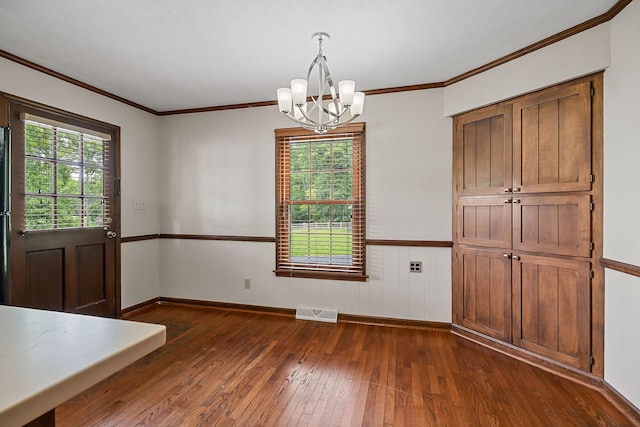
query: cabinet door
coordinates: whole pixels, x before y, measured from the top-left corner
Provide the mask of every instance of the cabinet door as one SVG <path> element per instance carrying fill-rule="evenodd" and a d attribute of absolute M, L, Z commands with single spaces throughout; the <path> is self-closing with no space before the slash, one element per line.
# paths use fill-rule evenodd
<path fill-rule="evenodd" d="M 510 106 L 494 106 L 458 116 L 455 120 L 454 154 L 455 152 L 454 171 L 456 189 L 459 196 L 470 195 L 478 195 L 501 194 L 512 187 L 512 128 L 511 117 L 512 111 Z"/>
<path fill-rule="evenodd" d="M 589 81 L 576 84 L 564 86 L 527 97 L 514 103 L 514 134 L 513 138 L 514 162 L 514 191 L 530 192 L 582 191 L 591 189 L 591 87 Z"/>
<path fill-rule="evenodd" d="M 574 256 L 591 257 L 591 224 L 590 195 L 577 195 L 567 196 L 557 195 L 555 196 L 526 196 L 518 198 L 513 197 L 513 249 Z"/>
<path fill-rule="evenodd" d="M 513 266 L 513 325 L 513 340 L 515 344 L 541 355 L 587 371 L 590 369 L 589 359 L 590 353 L 590 281 L 589 277 L 590 263 L 586 262 L 525 255 L 520 255 L 518 260 L 514 255 Z"/>
<path fill-rule="evenodd" d="M 511 198 L 494 198 L 472 198 L 458 199 L 457 214 L 457 240 L 459 244 L 511 249 L 512 230 Z"/>
<path fill-rule="evenodd" d="M 501 340 L 511 342 L 511 260 L 505 257 L 504 251 L 471 249 L 459 249 L 456 256 L 456 260 L 458 272 L 457 276 L 459 293 L 463 297 L 458 300 L 458 318 L 461 325 Z"/>

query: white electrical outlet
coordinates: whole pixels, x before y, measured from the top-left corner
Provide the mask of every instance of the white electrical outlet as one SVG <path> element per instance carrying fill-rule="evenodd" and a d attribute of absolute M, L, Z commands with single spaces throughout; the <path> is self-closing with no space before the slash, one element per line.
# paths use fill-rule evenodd
<path fill-rule="evenodd" d="M 250 289 L 251 287 L 251 280 L 249 279 L 244 279 L 244 289 Z"/>
<path fill-rule="evenodd" d="M 415 273 L 421 273 L 422 271 L 422 262 L 420 261 L 410 261 L 410 272 Z"/>
<path fill-rule="evenodd" d="M 137 199 L 133 201 L 133 209 L 136 210 L 145 210 L 146 208 L 146 203 L 144 199 Z"/>

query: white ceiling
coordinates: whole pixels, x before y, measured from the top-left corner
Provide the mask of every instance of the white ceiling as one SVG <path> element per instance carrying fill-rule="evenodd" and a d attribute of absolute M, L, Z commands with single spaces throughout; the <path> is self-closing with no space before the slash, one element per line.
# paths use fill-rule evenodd
<path fill-rule="evenodd" d="M 615 4 L 614 0 L 239 0 L 0 0 L 0 49 L 157 111 L 163 111 L 274 100 L 277 87 L 288 86 L 290 78 L 303 77 L 317 52 L 317 44 L 311 40 L 311 34 L 318 31 L 328 32 L 332 37 L 323 46 L 334 80 L 355 79 L 359 91 L 444 81 L 604 13 Z"/>

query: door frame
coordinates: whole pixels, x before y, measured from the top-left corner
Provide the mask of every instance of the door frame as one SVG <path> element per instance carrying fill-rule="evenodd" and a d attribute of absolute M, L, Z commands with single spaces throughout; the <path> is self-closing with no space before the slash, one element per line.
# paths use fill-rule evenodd
<path fill-rule="evenodd" d="M 110 228 L 116 232 L 115 245 L 115 317 L 119 318 L 121 314 L 121 186 L 120 178 L 121 170 L 120 127 L 112 124 L 30 100 L 6 93 L 0 92 L 0 125 L 11 126 L 10 106 L 20 106 L 35 110 L 43 116 L 52 116 L 67 123 L 87 128 L 96 128 L 113 135 L 113 147 L 112 160 L 114 164 L 114 195 L 110 209 L 112 221 Z M 13 284 L 14 280 L 10 279 L 10 305 L 24 305 L 25 298 Z M 24 240 L 14 238 L 10 245 L 25 245 Z M 10 272 L 18 266 L 18 260 L 10 259 Z M 10 235 L 17 236 L 17 230 L 10 230 Z M 10 148 L 14 142 L 10 140 Z"/>

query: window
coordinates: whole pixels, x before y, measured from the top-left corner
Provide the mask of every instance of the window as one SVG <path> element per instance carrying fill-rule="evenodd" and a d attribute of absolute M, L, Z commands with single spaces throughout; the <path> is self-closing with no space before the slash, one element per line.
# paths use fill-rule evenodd
<path fill-rule="evenodd" d="M 44 230 L 95 227 L 103 227 L 110 222 L 107 188 L 104 181 L 108 178 L 109 144 L 110 136 L 89 130 L 78 128 L 24 113 L 25 137 L 25 218 L 26 230 Z"/>
<path fill-rule="evenodd" d="M 276 169 L 277 207 L 276 230 L 276 275 L 347 280 L 365 280 L 365 127 L 363 123 L 347 125 L 320 136 L 300 128 L 276 129 Z"/>

